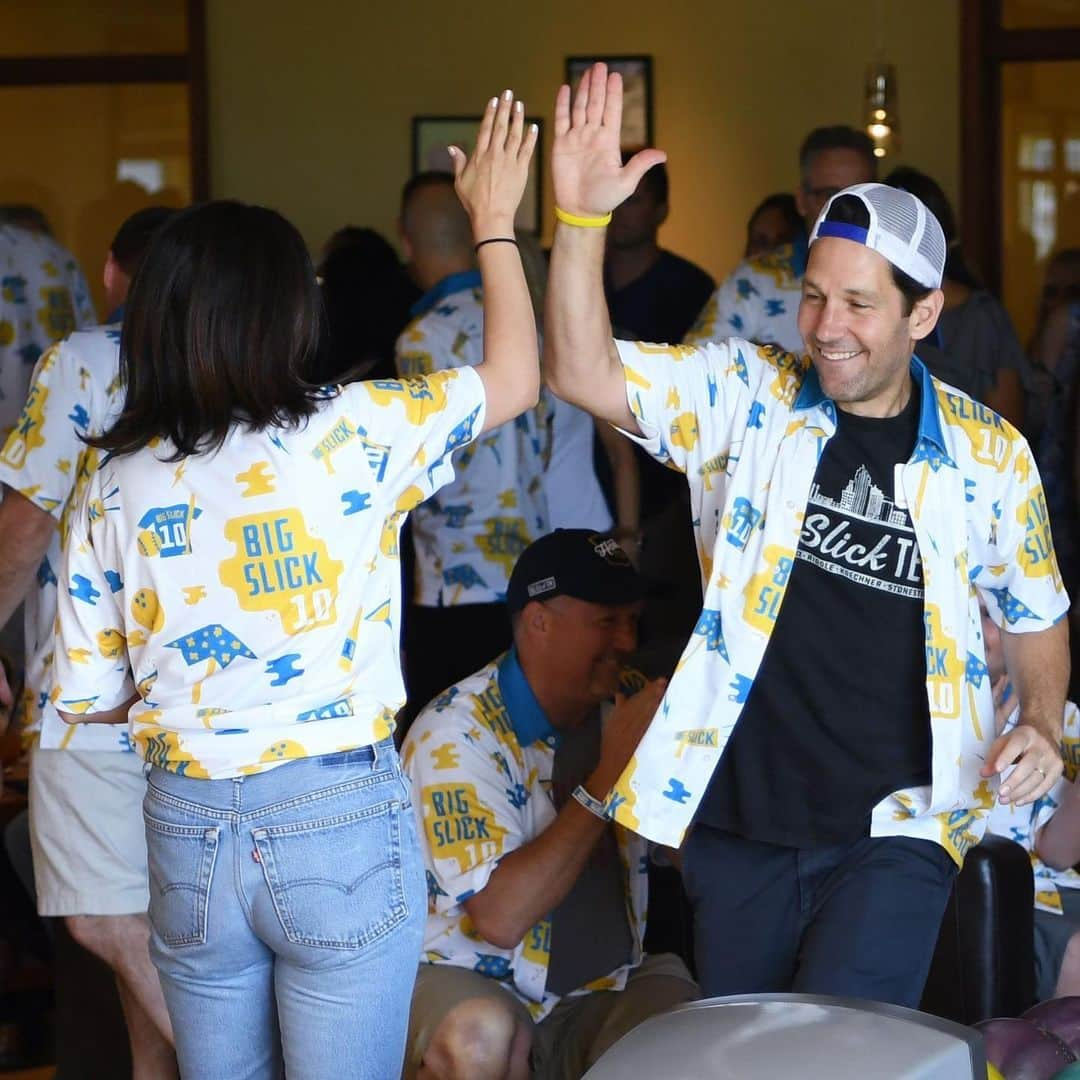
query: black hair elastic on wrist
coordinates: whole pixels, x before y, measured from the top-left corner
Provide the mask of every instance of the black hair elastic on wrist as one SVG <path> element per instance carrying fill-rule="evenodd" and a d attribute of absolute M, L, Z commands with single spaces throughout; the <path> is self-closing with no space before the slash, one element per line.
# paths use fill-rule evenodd
<path fill-rule="evenodd" d="M 478 253 L 483 246 L 493 243 L 509 243 L 518 246 L 517 240 L 511 237 L 494 237 L 480 241 L 475 245 L 474 252 Z"/>

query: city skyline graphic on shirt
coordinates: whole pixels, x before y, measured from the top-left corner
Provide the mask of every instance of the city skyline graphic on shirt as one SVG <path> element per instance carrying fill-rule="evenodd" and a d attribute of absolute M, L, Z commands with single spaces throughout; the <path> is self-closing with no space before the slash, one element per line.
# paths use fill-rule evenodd
<path fill-rule="evenodd" d="M 871 475 L 864 465 L 860 465 L 853 477 L 846 484 L 838 501 L 822 493 L 816 480 L 812 487 L 808 501 L 815 505 L 837 510 L 872 524 L 885 525 L 908 532 L 915 532 L 906 511 L 896 507 L 895 502 L 873 483 Z"/>

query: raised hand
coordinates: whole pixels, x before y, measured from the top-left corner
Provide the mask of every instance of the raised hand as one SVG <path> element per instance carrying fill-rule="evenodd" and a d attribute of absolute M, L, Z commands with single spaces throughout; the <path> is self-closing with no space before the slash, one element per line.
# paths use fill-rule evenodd
<path fill-rule="evenodd" d="M 477 241 L 498 235 L 513 237 L 514 219 L 528 180 L 529 166 L 539 132 L 535 124 L 525 131 L 523 102 L 514 100 L 512 91 L 506 90 L 500 98 L 492 98 L 485 110 L 473 155 L 469 158 L 460 147 L 449 147 L 454 170 L 456 191 L 471 220 Z"/>
<path fill-rule="evenodd" d="M 624 167 L 621 160 L 620 143 L 623 92 L 621 74 L 607 74 L 606 65 L 598 62 L 584 74 L 571 106 L 570 86 L 562 85 L 556 99 L 552 168 L 556 206 L 570 214 L 588 217 L 605 215 L 631 195 L 648 169 L 666 160 L 666 153 L 653 149 L 640 150 Z"/>
<path fill-rule="evenodd" d="M 1062 775 L 1063 765 L 1060 749 L 1051 743 L 1044 734 L 1031 725 L 1024 723 L 1021 716 L 1021 722 L 1010 732 L 996 737 L 988 752 L 985 764 L 979 774 L 985 778 L 1002 773 L 1012 765 L 1012 771 L 1000 786 L 1000 802 L 1022 806 L 1032 803 L 1047 793 Z"/>

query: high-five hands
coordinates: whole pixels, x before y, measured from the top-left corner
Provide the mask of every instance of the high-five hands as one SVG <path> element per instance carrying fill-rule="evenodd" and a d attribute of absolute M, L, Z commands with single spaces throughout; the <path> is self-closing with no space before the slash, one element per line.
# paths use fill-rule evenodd
<path fill-rule="evenodd" d="M 666 160 L 666 153 L 655 149 L 640 150 L 624 167 L 621 160 L 620 141 L 623 90 L 621 74 L 608 74 L 605 63 L 596 63 L 584 74 L 571 106 L 570 86 L 562 85 L 556 98 L 552 168 L 556 206 L 568 214 L 586 217 L 605 216 L 631 195 L 648 169 Z"/>
<path fill-rule="evenodd" d="M 456 191 L 472 222 L 477 241 L 498 235 L 513 237 L 514 218 L 527 184 L 530 162 L 538 137 L 538 129 L 534 123 L 525 131 L 523 102 L 514 100 L 512 91 L 506 90 L 500 97 L 491 99 L 484 113 L 473 155 L 469 158 L 457 145 L 449 148 L 454 170 Z"/>

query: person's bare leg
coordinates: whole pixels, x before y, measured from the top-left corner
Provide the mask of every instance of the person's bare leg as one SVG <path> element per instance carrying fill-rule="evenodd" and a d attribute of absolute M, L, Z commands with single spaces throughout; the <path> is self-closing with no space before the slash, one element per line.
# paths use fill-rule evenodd
<path fill-rule="evenodd" d="M 1080 933 L 1076 933 L 1070 939 L 1063 957 L 1055 990 L 1055 997 L 1073 996 L 1080 995 Z"/>
<path fill-rule="evenodd" d="M 69 932 L 78 943 L 105 962 L 114 972 L 128 1029 L 133 1063 L 133 1080 L 171 1080 L 177 1076 L 172 1029 L 157 973 L 149 957 L 149 922 L 144 914 L 110 916 L 70 916 L 64 919 Z"/>
<path fill-rule="evenodd" d="M 417 1073 L 417 1080 L 528 1080 L 528 1059 L 532 1036 L 531 1030 L 518 1022 L 510 1008 L 489 998 L 476 998 L 462 1002 L 449 1012 L 433 1034 L 425 1051 L 423 1061 Z"/>

